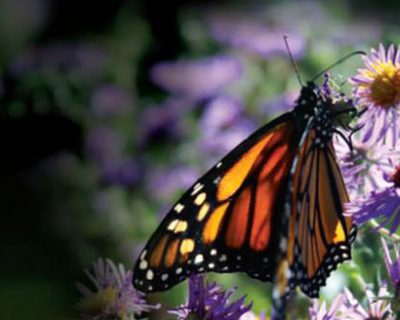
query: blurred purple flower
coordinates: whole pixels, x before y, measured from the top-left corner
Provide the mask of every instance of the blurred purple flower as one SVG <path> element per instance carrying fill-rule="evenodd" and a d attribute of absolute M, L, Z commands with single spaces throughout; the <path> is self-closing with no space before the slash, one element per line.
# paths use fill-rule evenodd
<path fill-rule="evenodd" d="M 370 56 L 363 56 L 363 58 L 366 68 L 360 69 L 358 74 L 349 80 L 354 86 L 354 94 L 358 101 L 366 110 L 359 120 L 359 124 L 363 126 L 362 130 L 363 134 L 363 141 L 370 141 L 374 143 L 386 138 L 386 141 L 390 141 L 393 147 L 398 145 L 397 141 L 400 137 L 399 109 L 400 103 L 400 45 L 397 49 L 392 44 L 386 51 L 383 45 L 380 45 L 378 50 L 372 49 Z"/>
<path fill-rule="evenodd" d="M 360 197 L 366 196 L 373 191 L 390 186 L 392 184 L 384 177 L 391 174 L 393 170 L 393 162 L 397 163 L 400 159 L 400 150 L 393 150 L 386 145 L 372 144 L 364 142 L 361 135 L 357 134 L 352 136 L 352 143 L 353 149 L 351 150 L 348 144 L 338 135 L 334 135 L 334 144 L 335 150 L 344 179 L 346 185 L 351 199 L 356 199 Z"/>
<path fill-rule="evenodd" d="M 243 108 L 242 104 L 235 99 L 231 97 L 227 96 L 219 96 L 212 100 L 206 105 L 200 121 L 200 125 L 202 132 L 206 135 L 214 135 L 215 132 L 230 126 L 233 124 L 243 116 Z"/>
<path fill-rule="evenodd" d="M 129 187 L 134 185 L 140 180 L 142 173 L 138 164 L 135 160 L 131 159 L 121 159 L 115 162 L 107 162 L 101 167 L 103 179 L 110 184 L 124 186 Z"/>
<path fill-rule="evenodd" d="M 268 116 L 274 116 L 290 110 L 294 108 L 296 99 L 298 98 L 298 92 L 289 92 L 276 97 L 271 99 L 267 101 L 262 105 L 260 109 Z"/>
<path fill-rule="evenodd" d="M 97 87 L 93 92 L 91 98 L 90 104 L 94 114 L 99 117 L 106 117 L 119 116 L 127 114 L 133 107 L 132 102 L 131 96 L 122 88 L 114 84 L 104 84 Z"/>
<path fill-rule="evenodd" d="M 179 166 L 174 168 L 153 168 L 147 175 L 147 188 L 153 196 L 163 200 L 167 199 L 171 199 L 176 193 L 188 188 L 195 182 L 199 175 L 199 172 L 195 168 L 186 166 Z"/>
<path fill-rule="evenodd" d="M 171 97 L 159 105 L 148 106 L 142 113 L 139 123 L 140 129 L 141 144 L 145 144 L 153 140 L 158 141 L 159 139 L 176 138 L 181 136 L 183 128 L 182 116 L 196 104 L 191 100 L 178 98 L 176 97 Z"/>
<path fill-rule="evenodd" d="M 397 168 L 395 173 L 392 177 L 392 184 L 391 186 L 379 191 L 374 191 L 366 198 L 357 199 L 345 205 L 347 214 L 353 217 L 354 221 L 358 224 L 362 224 L 371 219 L 381 218 L 380 225 L 382 227 L 386 227 L 387 225 L 391 225 L 389 229 L 390 233 L 394 233 L 397 229 L 400 223 L 400 166 Z"/>
<path fill-rule="evenodd" d="M 79 282 L 77 285 L 82 297 L 78 305 L 81 319 L 89 320 L 106 319 L 135 319 L 135 314 L 139 314 L 143 312 L 148 312 L 152 309 L 156 309 L 160 307 L 159 305 L 150 305 L 144 299 L 144 295 L 133 287 L 132 282 L 133 275 L 131 270 L 126 271 L 122 264 L 117 265 L 108 259 L 104 260 L 100 258 L 94 263 L 92 272 L 85 270 L 86 274 L 91 281 L 94 288 L 90 289 Z"/>
<path fill-rule="evenodd" d="M 378 39 L 382 37 L 382 25 L 377 21 L 373 21 L 373 17 L 369 17 L 367 21 L 355 22 L 357 21 L 352 22 L 350 29 L 348 24 L 335 24 L 335 33 L 331 35 L 334 41 L 335 41 L 342 47 L 345 45 L 354 45 L 358 46 L 362 43 L 371 43 Z"/>
<path fill-rule="evenodd" d="M 282 30 L 275 30 L 267 27 L 261 20 L 256 17 L 247 15 L 240 13 L 225 13 L 215 13 L 209 16 L 208 23 L 212 36 L 218 41 L 236 48 L 243 49 L 252 53 L 259 55 L 264 58 L 268 58 L 279 55 L 287 55 L 287 50 L 284 41 L 283 36 L 288 34 L 291 51 L 295 59 L 302 58 L 305 48 L 305 42 L 303 38 L 296 34 L 291 32 L 286 32 Z"/>
<path fill-rule="evenodd" d="M 121 159 L 121 155 L 125 142 L 125 138 L 118 132 L 112 128 L 104 125 L 99 125 L 89 129 L 86 140 L 86 151 L 89 157 L 99 164 L 101 166 L 106 166 L 110 163 L 115 163 Z"/>
<path fill-rule="evenodd" d="M 400 292 L 400 260 L 399 249 L 398 245 L 394 244 L 394 260 L 392 260 L 392 257 L 388 246 L 386 242 L 382 237 L 381 239 L 382 245 L 384 252 L 384 257 L 386 268 L 394 289 L 397 297 Z"/>
<path fill-rule="evenodd" d="M 99 168 L 101 176 L 107 183 L 116 185 L 127 186 L 133 186 L 141 177 L 141 171 L 137 162 L 123 154 L 126 141 L 124 136 L 120 133 L 112 128 L 104 125 L 99 125 L 89 129 L 86 140 L 86 150 L 88 157 L 94 161 Z"/>
<path fill-rule="evenodd" d="M 200 149 L 206 154 L 205 158 L 212 164 L 230 151 L 234 148 L 241 142 L 249 136 L 255 130 L 256 126 L 251 120 L 247 119 L 243 119 L 238 121 L 233 125 L 227 128 L 221 130 L 217 132 L 213 135 L 209 134 L 205 134 L 201 137 L 200 144 Z"/>
<path fill-rule="evenodd" d="M 382 283 L 377 296 L 374 295 L 372 291 L 368 288 L 366 289 L 366 293 L 368 300 L 368 309 L 365 309 L 361 304 L 352 294 L 348 289 L 345 289 L 345 299 L 343 303 L 342 311 L 345 316 L 344 320 L 345 319 L 360 320 L 367 320 L 371 319 L 382 320 L 393 320 L 395 319 L 391 310 L 390 303 L 387 302 L 389 295 L 386 283 Z"/>
<path fill-rule="evenodd" d="M 225 291 L 215 283 L 209 284 L 204 284 L 204 277 L 201 275 L 192 275 L 189 280 L 189 298 L 186 304 L 170 310 L 169 313 L 177 315 L 178 320 L 192 319 L 192 317 L 198 317 L 205 320 L 239 320 L 241 316 L 250 310 L 251 304 L 247 306 L 244 305 L 245 296 L 232 303 L 228 301 L 236 289 L 232 289 Z"/>
<path fill-rule="evenodd" d="M 339 294 L 333 301 L 330 306 L 329 310 L 327 310 L 326 301 L 322 301 L 321 305 L 319 305 L 318 300 L 319 299 L 313 299 L 313 303 L 312 307 L 309 308 L 310 318 L 312 320 L 335 320 L 342 319 L 339 315 L 340 309 L 342 305 L 345 298 L 344 294 Z"/>
<path fill-rule="evenodd" d="M 200 122 L 201 136 L 199 142 L 200 149 L 207 155 L 207 161 L 211 163 L 217 160 L 235 147 L 252 133 L 256 128 L 255 123 L 248 118 L 244 113 L 244 107 L 239 101 L 227 96 L 221 96 L 210 101 L 206 106 Z"/>
<path fill-rule="evenodd" d="M 210 97 L 221 91 L 228 85 L 240 77 L 242 73 L 241 65 L 237 59 L 227 56 L 215 56 L 206 58 L 194 60 L 182 60 L 171 62 L 162 62 L 154 66 L 151 71 L 151 78 L 155 84 L 169 92 L 193 99 L 205 99 Z"/>
<path fill-rule="evenodd" d="M 27 51 L 16 57 L 10 68 L 12 73 L 16 76 L 22 76 L 29 73 L 47 71 L 51 70 L 66 73 L 75 78 L 84 79 L 92 79 L 97 77 L 103 72 L 106 62 L 106 54 L 99 48 L 89 44 L 55 43 Z"/>

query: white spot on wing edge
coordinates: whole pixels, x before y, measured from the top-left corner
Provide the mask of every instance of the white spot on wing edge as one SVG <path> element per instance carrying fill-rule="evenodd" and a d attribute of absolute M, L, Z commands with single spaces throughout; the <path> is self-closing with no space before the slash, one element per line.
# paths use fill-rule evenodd
<path fill-rule="evenodd" d="M 193 188 L 193 190 L 191 194 L 193 196 L 197 194 L 204 186 L 203 184 L 199 183 L 197 183 Z"/>
<path fill-rule="evenodd" d="M 201 264 L 204 260 L 204 258 L 202 254 L 198 254 L 198 256 L 197 254 L 194 260 L 194 264 Z"/>
<path fill-rule="evenodd" d="M 154 278 L 154 274 L 152 270 L 150 269 L 149 269 L 146 274 L 146 279 L 149 280 L 153 280 Z"/>
<path fill-rule="evenodd" d="M 139 265 L 139 268 L 142 270 L 146 269 L 148 266 L 148 262 L 146 260 L 142 260 Z"/>
<path fill-rule="evenodd" d="M 183 205 L 180 203 L 178 203 L 174 208 L 175 212 L 179 213 L 184 209 L 184 205 Z"/>
<path fill-rule="evenodd" d="M 162 275 L 161 278 L 162 281 L 166 281 L 168 278 L 169 277 L 168 274 L 166 274 L 166 273 Z"/>
<path fill-rule="evenodd" d="M 140 256 L 140 260 L 143 260 L 145 257 L 147 253 L 147 250 L 144 250 Z"/>

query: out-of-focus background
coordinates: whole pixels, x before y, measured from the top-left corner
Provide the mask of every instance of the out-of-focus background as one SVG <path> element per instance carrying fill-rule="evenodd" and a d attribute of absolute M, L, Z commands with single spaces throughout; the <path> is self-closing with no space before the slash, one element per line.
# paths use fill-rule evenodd
<path fill-rule="evenodd" d="M 0 319 L 76 319 L 75 305 L 79 297 L 75 282 L 84 280 L 83 269 L 99 257 L 108 257 L 131 268 L 140 250 L 172 203 L 204 171 L 255 129 L 291 107 L 300 87 L 284 46 L 283 35 L 288 35 L 292 53 L 304 79 L 308 79 L 343 55 L 355 50 L 365 50 L 380 43 L 400 43 L 399 2 L 395 0 L 367 1 L 264 1 L 254 2 L 154 1 L 0 0 L 0 260 Z M 330 301 L 344 285 L 352 287 L 356 295 L 358 271 L 373 282 L 376 240 L 367 238 L 368 245 L 358 246 L 355 261 L 346 265 L 332 277 L 321 295 Z M 270 310 L 269 286 L 240 275 L 210 276 L 227 287 L 239 286 L 239 294 L 248 294 L 247 301 L 254 300 L 254 311 Z M 149 298 L 170 307 L 184 301 L 186 283 L 171 290 L 170 294 L 155 294 Z M 333 78 L 340 84 L 361 65 L 360 58 L 353 58 L 332 70 Z M 299 315 L 307 310 L 306 298 L 298 298 Z M 152 319 L 165 319 L 160 315 L 153 314 Z"/>

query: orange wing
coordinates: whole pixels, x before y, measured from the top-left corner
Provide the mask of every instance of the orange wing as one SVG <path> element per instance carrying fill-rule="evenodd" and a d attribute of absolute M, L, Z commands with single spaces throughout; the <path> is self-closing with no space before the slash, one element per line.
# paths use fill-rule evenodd
<path fill-rule="evenodd" d="M 292 285 L 298 284 L 305 293 L 311 297 L 318 297 L 319 288 L 325 284 L 327 278 L 332 270 L 336 269 L 338 264 L 351 258 L 351 245 L 355 237 L 355 229 L 350 218 L 343 216 L 343 204 L 349 201 L 346 189 L 335 156 L 332 141 L 323 147 L 315 147 L 316 133 L 314 129 L 309 132 L 301 149 L 293 179 L 292 210 L 289 225 L 289 236 L 287 257 L 295 280 Z"/>
<path fill-rule="evenodd" d="M 145 292 L 165 290 L 183 280 L 191 274 L 207 271 L 225 272 L 244 271 L 253 277 L 270 282 L 276 261 L 282 216 L 281 215 L 290 169 L 298 147 L 299 134 L 296 133 L 292 113 L 284 115 L 257 131 L 237 147 L 190 188 L 167 215 L 146 246 L 136 264 L 134 284 L 137 288 Z"/>

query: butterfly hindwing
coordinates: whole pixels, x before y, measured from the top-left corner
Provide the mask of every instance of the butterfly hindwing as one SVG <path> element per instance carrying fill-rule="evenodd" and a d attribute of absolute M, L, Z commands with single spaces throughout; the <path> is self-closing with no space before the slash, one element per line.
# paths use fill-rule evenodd
<path fill-rule="evenodd" d="M 308 134 L 300 150 L 296 168 L 293 179 L 294 192 L 292 194 L 292 214 L 290 220 L 292 227 L 292 239 L 288 254 L 295 280 L 305 294 L 311 297 L 318 297 L 320 287 L 325 285 L 327 277 L 342 262 L 351 258 L 351 245 L 355 235 L 355 230 L 350 218 L 343 216 L 343 204 L 349 201 L 346 189 L 335 156 L 332 140 L 332 132 L 325 132 L 317 122 Z"/>
<path fill-rule="evenodd" d="M 145 292 L 165 290 L 183 280 L 191 274 L 207 271 L 224 272 L 244 271 L 253 277 L 270 282 L 274 268 L 278 245 L 281 206 L 283 205 L 288 173 L 297 149 L 298 139 L 293 122 L 292 113 L 287 113 L 257 131 L 237 147 L 192 186 L 174 206 L 164 219 L 149 241 L 139 258 L 135 268 L 135 276 L 134 283 L 137 288 Z"/>

